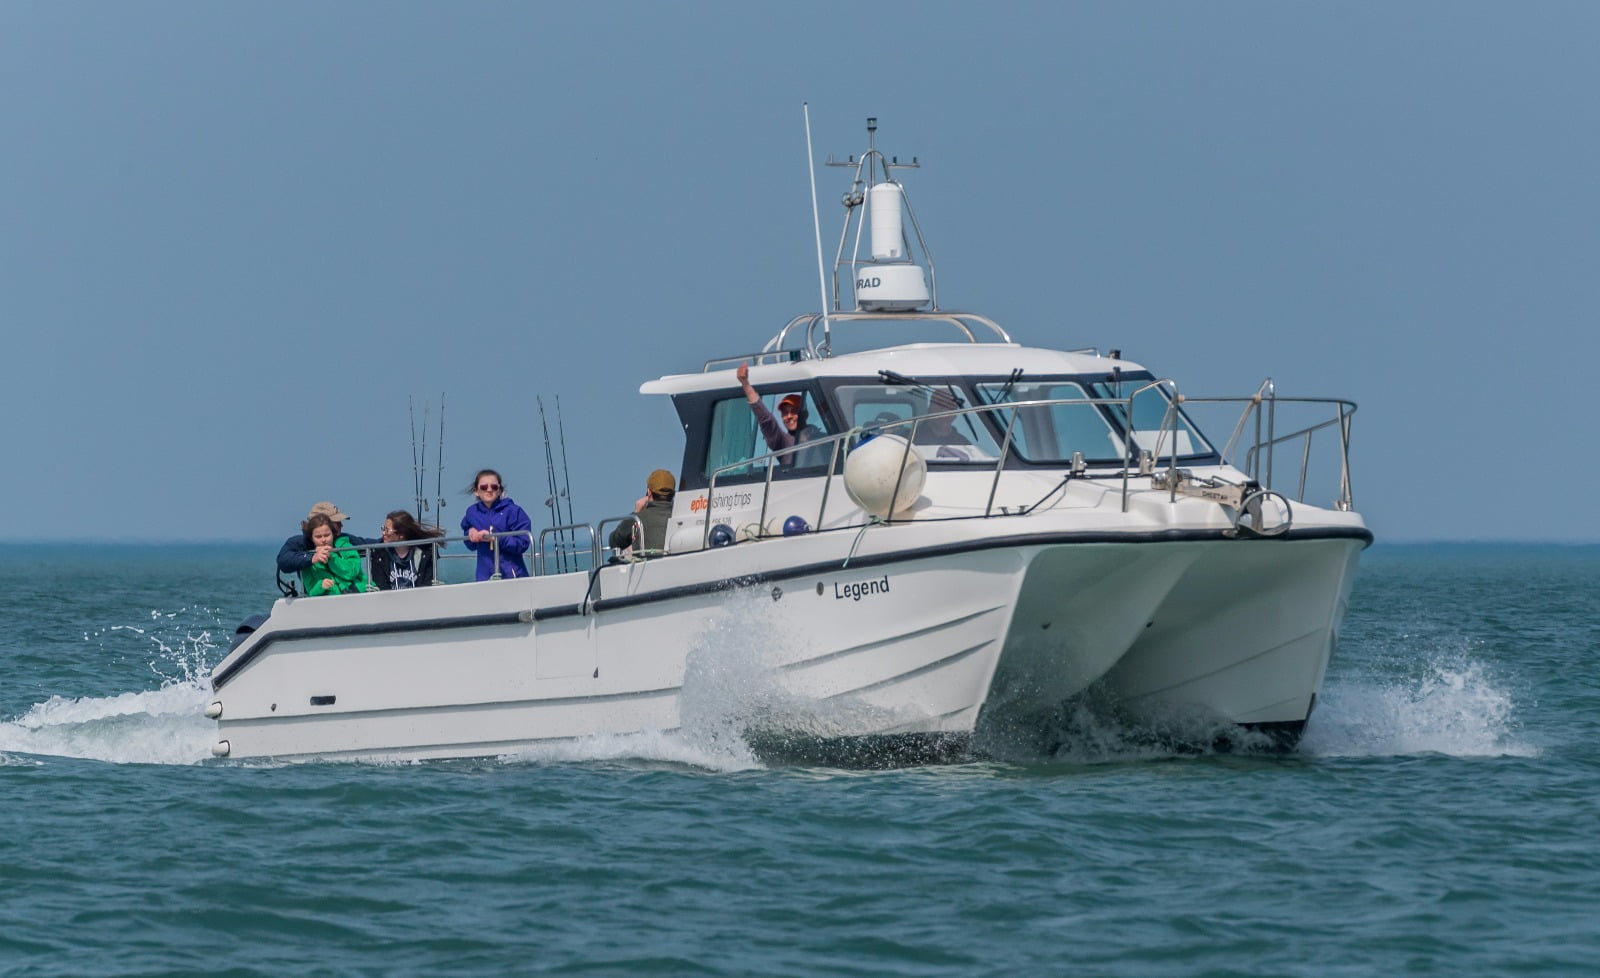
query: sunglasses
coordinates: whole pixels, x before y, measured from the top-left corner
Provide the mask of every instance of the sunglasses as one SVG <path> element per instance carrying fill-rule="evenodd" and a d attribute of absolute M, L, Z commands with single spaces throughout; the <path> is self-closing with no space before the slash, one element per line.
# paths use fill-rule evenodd
<path fill-rule="evenodd" d="M 477 491 L 490 492 L 500 491 L 501 486 L 494 484 L 481 484 L 477 486 Z"/>

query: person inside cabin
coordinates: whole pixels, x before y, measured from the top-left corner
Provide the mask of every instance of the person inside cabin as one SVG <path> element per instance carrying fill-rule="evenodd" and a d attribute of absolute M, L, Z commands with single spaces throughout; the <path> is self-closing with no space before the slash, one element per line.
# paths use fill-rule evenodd
<path fill-rule="evenodd" d="M 287 538 L 277 557 L 276 565 L 280 574 L 294 576 L 309 568 L 314 563 L 324 563 L 327 557 L 318 558 L 318 551 L 305 528 L 306 523 L 302 523 L 302 531 Z M 330 519 L 335 537 L 342 535 L 342 524 L 350 518 L 331 502 L 322 501 L 314 504 L 308 513 L 307 520 L 320 514 Z M 352 546 L 366 546 L 379 541 L 352 535 L 346 535 Z"/>
<path fill-rule="evenodd" d="M 498 472 L 490 468 L 478 472 L 467 491 L 475 495 L 477 501 L 468 508 L 461 521 L 461 528 L 467 537 L 466 546 L 477 553 L 476 580 L 528 577 L 529 573 L 522 555 L 531 547 L 531 519 L 514 501 L 504 495 L 505 485 Z M 496 563 L 496 543 L 498 539 L 498 567 Z"/>
<path fill-rule="evenodd" d="M 630 520 L 622 522 L 609 536 L 608 542 L 613 550 L 619 554 L 631 546 L 635 555 L 641 555 L 645 552 L 664 552 L 668 526 L 672 514 L 676 480 L 670 470 L 658 469 L 651 472 L 647 479 L 647 493 L 636 502 L 633 513 L 638 517 L 638 525 Z"/>
<path fill-rule="evenodd" d="M 304 522 L 303 533 L 314 545 L 313 561 L 299 573 L 306 596 L 317 596 L 363 592 L 367 590 L 361 557 L 348 536 L 338 532 L 335 522 L 327 513 L 314 513 Z"/>
<path fill-rule="evenodd" d="M 420 522 L 406 510 L 395 510 L 386 516 L 381 535 L 382 542 L 390 545 L 418 540 L 419 546 L 398 546 L 371 550 L 372 583 L 380 590 L 404 589 L 436 584 L 437 540 L 445 535 L 443 530 Z"/>
<path fill-rule="evenodd" d="M 923 446 L 939 446 L 933 455 L 935 459 L 949 461 L 965 461 L 979 457 L 980 453 L 973 447 L 973 442 L 958 430 L 958 424 L 970 424 L 971 415 L 955 415 L 928 418 L 917 425 L 913 443 Z M 934 415 L 958 410 L 962 407 L 955 395 L 947 389 L 935 389 L 930 395 L 927 414 Z"/>
<path fill-rule="evenodd" d="M 742 362 L 735 373 L 769 450 L 774 452 L 822 437 L 824 432 L 809 423 L 804 394 L 789 393 L 778 402 L 777 409 L 780 420 L 767 409 L 749 380 L 749 365 Z M 779 456 L 779 465 L 784 468 L 805 467 L 826 463 L 826 455 L 819 456 L 819 449 L 786 453 Z"/>

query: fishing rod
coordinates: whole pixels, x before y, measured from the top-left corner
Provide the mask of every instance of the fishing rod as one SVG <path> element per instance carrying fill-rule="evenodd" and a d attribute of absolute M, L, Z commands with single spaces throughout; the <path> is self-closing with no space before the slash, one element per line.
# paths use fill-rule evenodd
<path fill-rule="evenodd" d="M 444 528 L 444 511 L 446 503 L 442 488 L 443 454 L 445 411 L 445 393 L 441 392 L 438 444 L 437 448 L 436 491 L 437 507 L 435 525 L 440 528 Z"/>
<path fill-rule="evenodd" d="M 424 514 L 428 508 L 424 495 L 425 487 L 427 448 L 426 443 L 429 417 L 431 406 L 430 402 L 425 402 L 424 409 L 420 452 L 421 466 L 421 473 L 417 481 L 416 493 L 419 504 L 417 518 L 419 522 L 424 522 Z"/>
<path fill-rule="evenodd" d="M 552 527 L 561 525 L 560 498 L 558 494 L 554 468 L 554 460 L 548 428 L 547 417 L 541 396 L 536 396 L 544 442 L 548 494 L 545 501 L 546 507 L 551 510 Z M 558 545 L 557 552 L 558 572 L 565 572 L 565 559 L 564 548 Z"/>
<path fill-rule="evenodd" d="M 569 525 L 574 523 L 572 507 L 572 498 L 570 490 L 570 468 L 568 464 L 564 434 L 564 423 L 562 419 L 559 395 L 556 395 L 555 401 L 558 420 L 558 432 L 561 448 L 561 464 L 563 483 L 563 495 L 566 499 L 567 515 L 564 522 Z"/>
<path fill-rule="evenodd" d="M 441 393 L 436 472 L 436 508 L 434 521 L 428 520 L 427 515 L 433 506 L 425 495 L 425 488 L 427 464 L 427 438 L 432 402 L 425 402 L 420 437 L 418 432 L 414 396 L 408 395 L 413 457 L 414 495 L 415 516 L 419 522 L 430 522 L 443 526 L 443 513 L 446 503 L 442 487 L 444 424 L 444 394 Z"/>
<path fill-rule="evenodd" d="M 423 506 L 422 491 L 424 477 L 420 470 L 420 461 L 421 457 L 419 453 L 416 422 L 413 396 L 408 394 L 408 410 L 410 422 L 411 444 L 413 456 L 414 500 L 418 520 L 422 519 Z"/>
<path fill-rule="evenodd" d="M 566 501 L 566 517 L 563 523 L 568 526 L 575 525 L 570 487 L 570 468 L 568 464 L 564 433 L 564 423 L 561 411 L 559 395 L 555 399 L 558 424 L 558 433 L 561 449 L 562 494 Z M 563 531 L 568 538 L 568 547 L 572 554 L 573 570 L 578 567 L 576 531 Z"/>

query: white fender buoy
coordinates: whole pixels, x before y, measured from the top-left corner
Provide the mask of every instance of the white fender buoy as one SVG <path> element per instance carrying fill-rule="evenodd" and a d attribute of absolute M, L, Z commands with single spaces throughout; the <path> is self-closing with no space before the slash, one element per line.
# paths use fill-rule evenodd
<path fill-rule="evenodd" d="M 880 434 L 859 445 L 847 455 L 844 466 L 844 483 L 848 496 L 865 511 L 881 518 L 889 518 L 909 511 L 919 498 L 926 478 L 926 463 L 920 452 L 901 435 Z"/>
<path fill-rule="evenodd" d="M 703 527 L 693 524 L 680 526 L 672 530 L 668 536 L 666 550 L 670 553 L 683 553 L 701 550 L 705 539 L 705 531 Z"/>

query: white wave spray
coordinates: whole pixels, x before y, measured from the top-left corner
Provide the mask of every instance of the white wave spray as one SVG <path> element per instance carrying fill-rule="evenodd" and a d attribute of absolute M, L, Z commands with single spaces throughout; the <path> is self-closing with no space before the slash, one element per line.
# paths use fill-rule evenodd
<path fill-rule="evenodd" d="M 20 717 L 0 724 L 0 752 L 92 759 L 116 763 L 194 764 L 208 758 L 216 726 L 201 714 L 207 699 L 207 689 L 197 683 L 173 683 L 156 690 L 124 693 L 110 697 L 65 698 L 57 696 L 35 705 Z"/>
<path fill-rule="evenodd" d="M 1463 655 L 1445 655 L 1425 662 L 1425 669 L 1414 677 L 1384 681 L 1360 679 L 1328 685 L 1301 742 L 1300 752 L 1314 756 L 1389 756 L 1433 753 L 1461 757 L 1510 756 L 1537 756 L 1541 751 L 1523 739 L 1510 693 L 1488 667 Z"/>
<path fill-rule="evenodd" d="M 769 733 L 783 738 L 822 739 L 864 729 L 885 728 L 911 718 L 883 716 L 883 711 L 852 698 L 809 696 L 786 683 L 781 664 L 805 659 L 805 650 L 793 646 L 802 636 L 775 631 L 763 609 L 771 599 L 765 591 L 749 590 L 730 594 L 705 621 L 688 654 L 679 705 L 680 724 L 677 730 L 587 737 L 519 752 L 514 760 L 544 762 L 635 760 L 685 765 L 723 772 L 765 768 L 751 741 Z"/>
<path fill-rule="evenodd" d="M 151 611 L 145 624 L 108 626 L 83 633 L 101 656 L 142 659 L 158 681 L 158 688 L 96 697 L 51 696 L 15 718 L 0 722 L 0 755 L 22 754 L 89 759 L 115 763 L 196 764 L 208 758 L 215 735 L 215 724 L 202 716 L 209 689 L 209 659 L 220 651 L 213 633 L 222 627 L 216 610 L 195 606 L 172 611 Z"/>
<path fill-rule="evenodd" d="M 779 663 L 796 658 L 784 643 L 796 640 L 764 628 L 751 603 L 767 600 L 760 594 L 735 594 L 707 620 L 688 657 L 680 704 L 681 724 L 677 730 L 594 736 L 542 746 L 505 758 L 513 762 L 634 761 L 688 766 L 723 772 L 763 768 L 747 739 L 752 731 L 779 731 L 821 737 L 874 725 L 856 714 L 867 707 L 847 699 L 816 699 L 797 694 L 781 681 Z M 209 661 L 222 653 L 211 629 L 219 627 L 213 611 L 187 607 L 177 612 L 152 612 L 147 624 L 112 626 L 85 634 L 85 640 L 103 645 L 134 643 L 133 651 L 159 680 L 158 688 L 98 697 L 53 696 L 0 725 L 0 763 L 21 763 L 20 755 L 72 757 L 117 763 L 194 764 L 208 760 L 216 728 L 202 714 L 209 697 Z M 1297 751 L 1311 757 L 1398 756 L 1430 753 L 1453 756 L 1536 756 L 1540 750 L 1524 738 L 1506 682 L 1464 652 L 1438 652 L 1419 663 L 1412 652 L 1346 678 L 1331 676 Z M 1131 729 L 1088 699 L 1065 705 L 1065 748 L 1055 751 L 1056 760 L 1095 762 L 1172 756 L 1159 730 Z M 1263 746 L 1235 729 L 1232 748 L 1249 752 Z M 1371 672 L 1398 671 L 1410 674 L 1374 679 Z"/>

